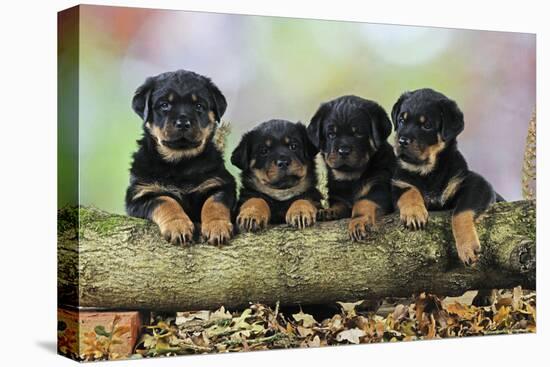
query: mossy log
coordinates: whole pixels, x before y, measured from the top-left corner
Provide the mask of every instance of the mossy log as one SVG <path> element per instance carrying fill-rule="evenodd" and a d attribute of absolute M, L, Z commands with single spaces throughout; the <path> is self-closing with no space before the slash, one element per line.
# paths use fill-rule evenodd
<path fill-rule="evenodd" d="M 412 232 L 401 227 L 397 213 L 384 217 L 379 230 L 373 233 L 363 242 L 351 242 L 348 237 L 347 220 L 319 223 L 305 231 L 277 225 L 261 233 L 237 235 L 228 245 L 220 248 L 201 243 L 185 247 L 177 247 L 165 242 L 154 224 L 144 220 L 111 214 L 92 208 L 64 209 L 59 212 L 58 279 L 60 304 L 94 308 L 175 310 L 212 309 L 222 305 L 233 309 L 253 302 L 291 304 L 314 304 L 384 297 L 402 297 L 423 291 L 449 296 L 459 295 L 468 290 L 486 288 L 509 288 L 520 285 L 528 289 L 535 289 L 535 204 L 530 201 L 495 204 L 478 222 L 477 227 L 482 246 L 481 260 L 473 267 L 466 267 L 458 261 L 453 239 L 449 212 L 431 212 L 428 227 L 423 231 Z"/>

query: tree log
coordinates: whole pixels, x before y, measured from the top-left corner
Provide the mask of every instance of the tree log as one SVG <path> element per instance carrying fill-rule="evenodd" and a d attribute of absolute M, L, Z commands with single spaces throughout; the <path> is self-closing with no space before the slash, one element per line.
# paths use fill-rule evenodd
<path fill-rule="evenodd" d="M 527 289 L 535 289 L 535 204 L 530 201 L 495 204 L 478 220 L 477 227 L 482 247 L 481 260 L 473 267 L 462 266 L 457 257 L 448 212 L 431 212 L 427 229 L 415 232 L 402 228 L 397 213 L 383 217 L 379 229 L 362 242 L 350 242 L 347 231 L 348 220 L 319 223 L 305 231 L 282 226 L 274 226 L 261 233 L 237 235 L 228 245 L 220 248 L 201 243 L 185 247 L 176 247 L 164 241 L 155 225 L 145 220 L 111 214 L 92 208 L 65 208 L 58 212 L 58 286 L 60 303 L 85 308 L 176 310 L 213 309 L 223 305 L 227 308 L 241 307 L 249 302 L 292 304 L 316 304 L 384 297 L 407 297 L 414 293 L 424 291 L 447 296 L 457 296 L 468 290 L 486 288 L 509 288 L 520 285 Z"/>

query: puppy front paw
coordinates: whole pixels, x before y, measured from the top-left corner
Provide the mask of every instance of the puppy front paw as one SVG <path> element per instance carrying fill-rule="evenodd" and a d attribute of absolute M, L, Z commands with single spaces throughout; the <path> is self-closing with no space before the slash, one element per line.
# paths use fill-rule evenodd
<path fill-rule="evenodd" d="M 475 212 L 472 210 L 467 210 L 458 213 L 454 213 L 452 217 L 452 229 L 458 256 L 461 261 L 466 265 L 472 265 L 478 261 L 481 250 L 481 247 L 479 239 L 475 226 Z"/>
<path fill-rule="evenodd" d="M 266 228 L 269 221 L 269 215 L 266 211 L 261 208 L 256 207 L 252 206 L 247 206 L 249 207 L 242 208 L 237 218 L 237 223 L 238 227 L 241 232 L 255 232 Z"/>
<path fill-rule="evenodd" d="M 191 243 L 193 238 L 194 230 L 194 225 L 191 220 L 187 217 L 176 217 L 159 225 L 160 231 L 165 240 L 175 245 L 185 245 Z"/>
<path fill-rule="evenodd" d="M 471 239 L 470 241 L 462 242 L 457 242 L 456 246 L 459 259 L 466 265 L 469 266 L 474 265 L 479 259 L 479 255 L 481 251 L 481 246 L 478 239 Z"/>
<path fill-rule="evenodd" d="M 233 232 L 233 227 L 232 223 L 226 220 L 220 219 L 216 219 L 202 224 L 202 228 L 201 232 L 202 236 L 209 244 L 214 245 L 222 245 L 227 243 L 232 236 Z"/>
<path fill-rule="evenodd" d="M 400 219 L 402 224 L 409 229 L 413 230 L 424 229 L 427 223 L 428 217 L 428 212 L 425 206 L 417 204 L 413 205 L 404 206 L 400 208 Z"/>
<path fill-rule="evenodd" d="M 376 218 L 371 215 L 365 215 L 357 217 L 351 219 L 348 226 L 348 231 L 350 236 L 353 241 L 359 241 L 365 239 L 367 236 L 368 232 L 372 231 L 377 229 Z"/>
<path fill-rule="evenodd" d="M 285 217 L 286 223 L 294 227 L 302 229 L 306 227 L 312 226 L 316 221 L 317 213 L 317 208 L 308 200 L 301 199 L 293 202 L 287 212 Z"/>

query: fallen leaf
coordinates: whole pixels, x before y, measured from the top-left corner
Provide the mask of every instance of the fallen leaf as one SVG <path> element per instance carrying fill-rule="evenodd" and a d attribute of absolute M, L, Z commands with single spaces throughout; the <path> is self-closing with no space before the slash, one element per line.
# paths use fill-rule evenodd
<path fill-rule="evenodd" d="M 449 304 L 445 306 L 445 308 L 449 313 L 454 314 L 460 317 L 465 319 L 470 320 L 474 317 L 476 313 L 475 309 L 457 302 Z"/>
<path fill-rule="evenodd" d="M 175 324 L 178 325 L 178 326 L 195 319 L 205 320 L 205 321 L 210 319 L 210 311 L 197 311 L 199 312 L 183 313 L 177 313 L 175 321 Z"/>
<path fill-rule="evenodd" d="M 400 324 L 400 331 L 407 336 L 416 336 L 415 327 L 416 324 L 413 320 L 406 322 Z"/>
<path fill-rule="evenodd" d="M 366 335 L 365 332 L 357 328 L 352 328 L 354 329 L 345 330 L 336 335 L 336 339 L 338 342 L 347 341 L 353 344 L 359 344 L 360 342 L 360 338 Z"/>
<path fill-rule="evenodd" d="M 426 338 L 429 339 L 433 339 L 436 335 L 436 323 L 433 314 L 431 314 L 430 317 L 430 321 L 431 321 L 429 326 L 428 331 Z"/>
<path fill-rule="evenodd" d="M 360 300 L 360 301 L 349 303 L 341 302 L 337 302 L 341 307 L 345 314 L 349 315 L 351 317 L 355 316 L 356 314 L 355 308 L 360 305 L 364 302 L 364 300 Z"/>
<path fill-rule="evenodd" d="M 311 341 L 307 341 L 306 344 L 309 347 L 320 347 L 321 345 L 321 341 L 319 337 L 319 336 L 316 335 Z"/>
<path fill-rule="evenodd" d="M 218 320 L 227 319 L 231 319 L 232 317 L 231 313 L 225 310 L 224 306 L 221 306 L 220 308 L 211 314 L 210 319 L 211 321 Z"/>
<path fill-rule="evenodd" d="M 317 323 L 313 316 L 309 314 L 303 313 L 303 311 L 299 311 L 301 312 L 292 315 L 294 319 L 298 322 L 302 321 L 302 326 L 307 327 L 311 327 L 315 325 Z"/>
<path fill-rule="evenodd" d="M 495 304 L 495 306 L 497 310 L 501 308 L 502 307 L 508 306 L 508 307 L 513 305 L 513 299 L 510 297 L 502 297 L 504 298 L 500 298 Z"/>
<path fill-rule="evenodd" d="M 341 330 L 343 326 L 342 317 L 341 315 L 337 314 L 331 318 L 328 324 L 329 329 L 333 332 L 335 332 Z"/>
<path fill-rule="evenodd" d="M 312 329 L 303 327 L 301 326 L 297 326 L 297 330 L 299 335 L 302 337 L 306 337 L 314 334 L 314 331 Z"/>
<path fill-rule="evenodd" d="M 398 304 L 395 308 L 393 314 L 393 319 L 397 322 L 399 322 L 405 318 L 409 316 L 409 307 L 402 304 Z"/>
<path fill-rule="evenodd" d="M 510 312 L 510 308 L 505 306 L 499 309 L 497 314 L 494 317 L 494 322 L 498 325 L 502 324 L 503 323 L 507 320 L 508 317 Z"/>
<path fill-rule="evenodd" d="M 515 310 L 519 309 L 522 301 L 521 300 L 522 294 L 523 296 L 522 287 L 520 286 L 518 286 L 514 288 L 512 294 L 513 292 L 512 298 L 513 302 L 512 305 L 514 310 Z"/>

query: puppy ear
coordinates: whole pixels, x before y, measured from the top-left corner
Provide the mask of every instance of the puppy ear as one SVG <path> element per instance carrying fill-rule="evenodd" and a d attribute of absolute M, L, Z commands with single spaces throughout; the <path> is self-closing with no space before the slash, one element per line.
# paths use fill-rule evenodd
<path fill-rule="evenodd" d="M 400 112 L 402 103 L 407 99 L 409 98 L 412 93 L 408 91 L 402 94 L 394 105 L 391 112 L 391 116 L 395 130 L 397 130 L 397 119 Z"/>
<path fill-rule="evenodd" d="M 251 132 L 248 132 L 243 135 L 238 145 L 232 153 L 231 158 L 231 163 L 235 166 L 244 171 L 248 166 L 249 162 L 249 149 L 248 145 L 249 145 L 250 136 Z"/>
<path fill-rule="evenodd" d="M 462 111 L 459 108 L 455 101 L 446 98 L 439 101 L 439 103 L 442 113 L 442 119 L 441 132 L 442 138 L 445 142 L 451 140 L 455 138 L 463 131 L 464 127 L 464 119 Z"/>
<path fill-rule="evenodd" d="M 301 122 L 297 122 L 296 124 L 300 132 L 301 136 L 301 140 L 302 140 L 304 144 L 304 148 L 306 155 L 310 158 L 314 158 L 319 151 L 318 147 L 317 146 L 313 144 L 308 135 L 308 132 L 305 126 Z"/>
<path fill-rule="evenodd" d="M 309 140 L 317 149 L 321 149 L 323 144 L 322 129 L 322 123 L 330 111 L 331 107 L 328 103 L 322 103 L 312 118 L 307 128 L 307 133 Z"/>
<path fill-rule="evenodd" d="M 371 117 L 371 127 L 373 140 L 376 148 L 380 147 L 387 139 L 390 134 L 392 129 L 392 125 L 390 120 L 384 108 L 374 102 L 374 105 L 369 108 L 368 112 Z"/>
<path fill-rule="evenodd" d="M 211 97 L 213 104 L 213 110 L 217 122 L 220 122 L 222 117 L 226 110 L 227 106 L 227 102 L 225 97 L 219 89 L 210 79 L 206 78 L 207 80 L 207 88 Z"/>
<path fill-rule="evenodd" d="M 147 122 L 149 120 L 149 116 L 151 109 L 150 102 L 150 98 L 153 90 L 155 78 L 149 76 L 141 86 L 136 89 L 134 96 L 132 100 L 132 107 L 135 112 L 142 118 L 143 122 Z"/>

